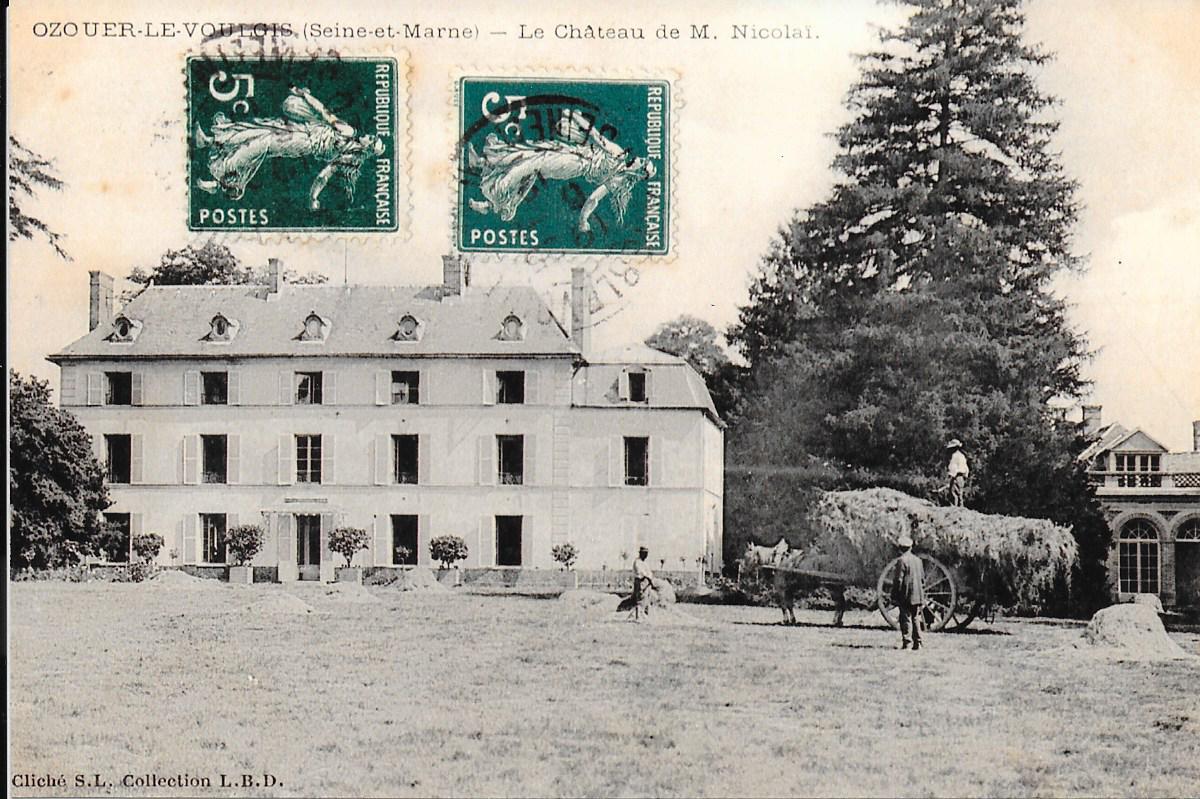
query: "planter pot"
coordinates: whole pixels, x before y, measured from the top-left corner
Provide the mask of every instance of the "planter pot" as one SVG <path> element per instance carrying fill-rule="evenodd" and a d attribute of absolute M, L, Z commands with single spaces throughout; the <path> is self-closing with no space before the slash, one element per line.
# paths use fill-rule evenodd
<path fill-rule="evenodd" d="M 449 569 L 441 569 L 436 572 L 436 578 L 440 584 L 451 586 L 457 586 L 461 585 L 462 579 L 461 570 L 458 568 L 451 568 Z"/>
<path fill-rule="evenodd" d="M 248 585 L 253 583 L 253 566 L 230 566 L 229 571 L 228 580 L 230 584 Z"/>
<path fill-rule="evenodd" d="M 335 581 L 339 583 L 352 583 L 361 585 L 363 577 L 362 568 L 358 567 L 338 567 L 335 573 Z"/>

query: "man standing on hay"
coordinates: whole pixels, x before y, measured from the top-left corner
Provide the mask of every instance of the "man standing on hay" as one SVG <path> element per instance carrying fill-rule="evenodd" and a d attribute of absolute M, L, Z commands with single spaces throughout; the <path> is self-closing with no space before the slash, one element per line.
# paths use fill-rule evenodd
<path fill-rule="evenodd" d="M 910 645 L 914 652 L 921 648 L 921 613 L 925 600 L 923 588 L 924 582 L 923 565 L 919 557 L 912 552 L 913 541 L 909 536 L 903 535 L 897 540 L 897 544 L 903 551 L 898 562 L 894 581 L 892 585 L 892 599 L 899 613 L 899 625 L 902 637 L 901 649 L 908 649 Z"/>
<path fill-rule="evenodd" d="M 648 613 L 649 607 L 652 600 L 652 592 L 656 587 L 654 576 L 647 562 L 649 551 L 645 546 L 639 548 L 638 557 L 634 563 L 633 597 L 635 617 L 643 613 Z"/>
<path fill-rule="evenodd" d="M 953 439 L 947 445 L 947 449 L 951 451 L 950 459 L 948 467 L 950 501 L 953 506 L 964 506 L 964 496 L 966 479 L 969 475 L 969 469 L 966 458 L 962 451 L 962 443 L 957 439 Z"/>

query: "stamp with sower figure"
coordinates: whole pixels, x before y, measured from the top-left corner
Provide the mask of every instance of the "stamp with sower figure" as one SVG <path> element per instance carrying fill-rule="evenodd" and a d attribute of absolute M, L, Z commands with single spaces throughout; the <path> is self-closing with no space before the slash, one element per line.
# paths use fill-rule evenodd
<path fill-rule="evenodd" d="M 671 86 L 666 80 L 614 80 L 466 77 L 459 84 L 460 139 L 457 232 L 459 249 L 470 252 L 573 253 L 664 255 L 669 253 Z"/>
<path fill-rule="evenodd" d="M 398 228 L 399 120 L 397 60 L 390 58 L 319 57 L 291 59 L 194 57 L 187 60 L 189 229 L 197 231 L 395 232 Z"/>

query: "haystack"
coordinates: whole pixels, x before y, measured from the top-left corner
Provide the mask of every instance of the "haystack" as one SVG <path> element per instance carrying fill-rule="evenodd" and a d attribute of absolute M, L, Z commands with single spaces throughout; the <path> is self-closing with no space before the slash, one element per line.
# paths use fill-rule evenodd
<path fill-rule="evenodd" d="M 1069 530 L 1045 520 L 984 514 L 960 507 L 940 507 L 892 489 L 881 488 L 826 493 L 815 503 L 810 513 L 810 521 L 817 533 L 813 547 L 799 557 L 795 566 L 845 574 L 854 585 L 873 587 L 885 566 L 899 554 L 895 542 L 905 534 L 913 539 L 915 551 L 931 555 L 956 572 L 963 583 L 976 583 L 985 572 L 1000 580 L 998 587 L 1008 595 L 997 597 L 1000 603 L 1029 613 L 1041 610 L 1059 587 L 1067 585 L 1077 557 L 1077 545 Z"/>
<path fill-rule="evenodd" d="M 558 598 L 559 603 L 572 610 L 580 610 L 595 613 L 610 614 L 616 612 L 621 601 L 619 595 L 584 589 L 572 589 L 563 592 Z"/>
<path fill-rule="evenodd" d="M 354 603 L 374 603 L 380 600 L 369 592 L 359 583 L 333 583 L 323 587 L 323 596 L 327 599 L 343 602 Z"/>
<path fill-rule="evenodd" d="M 267 614 L 290 615 L 302 615 L 312 613 L 313 609 L 310 605 L 294 595 L 284 592 L 277 592 L 273 591 L 256 598 L 246 609 L 251 612 L 262 615 Z"/>
<path fill-rule="evenodd" d="M 438 580 L 431 569 L 423 567 L 416 567 L 401 572 L 392 586 L 401 591 L 408 592 L 444 592 L 450 590 Z"/>
<path fill-rule="evenodd" d="M 1167 633 L 1158 614 L 1151 606 L 1141 603 L 1130 603 L 1111 606 L 1097 612 L 1088 625 L 1081 639 L 1074 645 L 1080 649 L 1091 649 L 1096 653 L 1129 659 L 1148 660 L 1188 659 L 1194 657 L 1181 648 Z"/>
<path fill-rule="evenodd" d="M 213 579 L 199 578 L 177 569 L 162 569 L 145 581 L 145 585 L 156 588 L 173 589 L 198 589 L 205 590 L 220 589 L 226 587 L 221 581 Z"/>

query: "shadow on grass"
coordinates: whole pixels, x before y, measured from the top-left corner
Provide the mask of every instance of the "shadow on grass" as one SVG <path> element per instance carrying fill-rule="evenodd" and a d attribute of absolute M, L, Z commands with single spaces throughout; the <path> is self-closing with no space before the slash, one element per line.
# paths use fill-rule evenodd
<path fill-rule="evenodd" d="M 735 621 L 731 624 L 738 625 L 795 628 L 807 628 L 837 630 L 862 630 L 878 632 L 893 632 L 892 628 L 881 625 L 849 624 L 838 626 L 828 623 L 803 622 L 799 621 L 794 624 L 785 624 L 781 622 L 763 622 Z"/>

